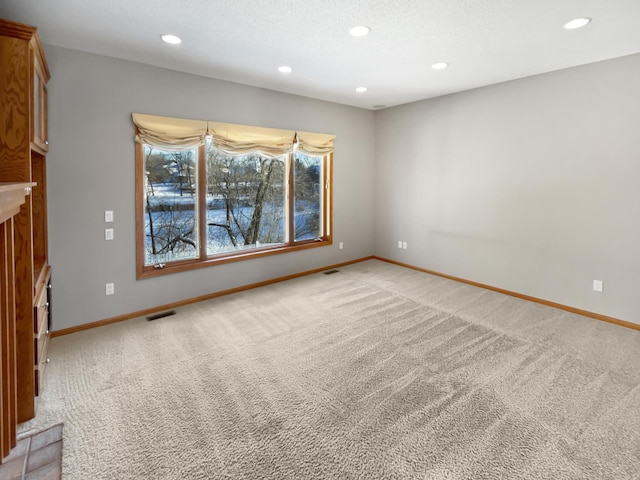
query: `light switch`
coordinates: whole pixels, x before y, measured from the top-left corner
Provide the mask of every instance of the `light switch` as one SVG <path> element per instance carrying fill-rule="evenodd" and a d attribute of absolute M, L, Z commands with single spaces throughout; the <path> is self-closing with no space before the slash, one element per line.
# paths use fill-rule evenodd
<path fill-rule="evenodd" d="M 104 221 L 107 222 L 114 222 L 113 211 L 110 210 L 106 210 L 104 216 Z"/>
<path fill-rule="evenodd" d="M 593 280 L 593 291 L 598 292 L 603 292 L 603 281 L 599 280 Z"/>
<path fill-rule="evenodd" d="M 114 236 L 114 229 L 110 228 L 106 229 L 105 230 L 105 240 L 113 240 Z"/>

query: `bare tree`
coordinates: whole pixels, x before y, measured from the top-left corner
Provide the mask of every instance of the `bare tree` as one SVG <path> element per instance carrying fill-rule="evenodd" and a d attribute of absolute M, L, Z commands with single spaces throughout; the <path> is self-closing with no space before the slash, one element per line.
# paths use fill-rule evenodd
<path fill-rule="evenodd" d="M 185 185 L 193 186 L 193 181 L 190 173 L 195 164 L 193 151 L 171 152 L 164 152 L 147 146 L 145 150 L 145 162 L 146 188 L 145 197 L 147 221 L 146 234 L 150 243 L 147 247 L 147 254 L 153 261 L 156 257 L 168 254 L 188 256 L 196 250 L 196 242 L 194 238 L 195 226 L 195 202 L 176 202 L 174 194 L 177 188 L 181 197 Z"/>
<path fill-rule="evenodd" d="M 320 234 L 320 198 L 322 186 L 321 183 L 319 158 L 296 153 L 294 159 L 294 200 L 295 204 L 294 227 L 294 239 L 297 240 L 308 238 L 314 238 Z"/>
<path fill-rule="evenodd" d="M 232 245 L 236 246 L 240 245 L 239 236 L 243 245 L 254 245 L 260 242 L 283 242 L 283 212 L 285 167 L 282 159 L 260 156 L 256 154 L 244 156 L 231 156 L 210 148 L 207 159 L 208 177 L 208 191 L 214 196 L 222 199 L 226 216 L 226 222 L 209 222 L 208 225 L 224 229 L 227 233 Z M 280 204 L 279 208 L 273 208 L 273 204 Z"/>
<path fill-rule="evenodd" d="M 171 161 L 173 162 L 179 185 L 180 196 L 182 196 L 185 189 L 193 196 L 195 191 L 193 184 L 193 171 L 195 167 L 195 160 L 193 155 L 193 151 L 190 150 L 186 151 L 181 151 L 171 152 L 170 155 Z"/>
<path fill-rule="evenodd" d="M 145 149 L 146 156 L 145 157 L 145 168 L 146 192 L 145 196 L 146 202 L 146 209 L 148 217 L 148 227 L 151 243 L 152 254 L 156 256 L 156 248 L 154 228 L 152 210 L 149 197 L 154 196 L 153 183 L 153 178 L 151 174 L 151 169 L 149 163 L 153 150 L 147 146 Z"/>

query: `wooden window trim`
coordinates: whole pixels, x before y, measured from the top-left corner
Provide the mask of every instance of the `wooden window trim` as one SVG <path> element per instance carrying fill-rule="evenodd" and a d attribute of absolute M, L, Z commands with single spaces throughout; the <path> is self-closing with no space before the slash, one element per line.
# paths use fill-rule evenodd
<path fill-rule="evenodd" d="M 289 191 L 287 200 L 289 239 L 287 244 L 275 246 L 263 247 L 211 256 L 207 256 L 206 237 L 207 229 L 202 227 L 206 222 L 206 196 L 198 193 L 198 224 L 199 258 L 175 261 L 165 265 L 161 268 L 145 264 L 145 230 L 144 207 L 144 145 L 135 142 L 136 166 L 135 170 L 136 198 L 136 271 L 137 279 L 152 278 L 168 274 L 265 257 L 280 254 L 333 245 L 333 152 L 322 157 L 325 186 L 322 188 L 323 196 L 323 239 L 293 242 L 293 214 L 294 206 L 293 183 L 293 173 L 288 175 Z M 206 175 L 202 174 L 205 168 L 206 160 L 205 145 L 198 147 L 197 171 L 198 181 L 198 192 L 206 192 Z M 293 154 L 289 154 L 289 168 L 293 168 Z"/>

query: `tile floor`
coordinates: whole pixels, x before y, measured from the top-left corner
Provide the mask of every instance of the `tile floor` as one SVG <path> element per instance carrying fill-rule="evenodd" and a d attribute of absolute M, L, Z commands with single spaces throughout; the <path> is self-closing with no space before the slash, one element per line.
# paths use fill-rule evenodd
<path fill-rule="evenodd" d="M 15 447 L 0 465 L 0 480 L 60 480 L 61 476 L 62 454 L 62 433 L 63 425 L 59 424 L 44 431 L 22 439 L 18 441 Z"/>

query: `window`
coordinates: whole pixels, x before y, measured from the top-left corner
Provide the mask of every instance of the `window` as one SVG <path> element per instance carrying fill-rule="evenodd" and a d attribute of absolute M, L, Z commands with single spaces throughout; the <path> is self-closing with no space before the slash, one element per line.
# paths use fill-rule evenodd
<path fill-rule="evenodd" d="M 138 278 L 250 258 L 331 244 L 331 184 L 333 136 L 329 135 L 133 114 L 136 126 L 137 244 L 137 268 Z"/>
<path fill-rule="evenodd" d="M 192 149 L 169 152 L 144 145 L 144 215 L 145 265 L 155 265 L 175 261 L 198 258 L 197 213 L 197 149 Z"/>

